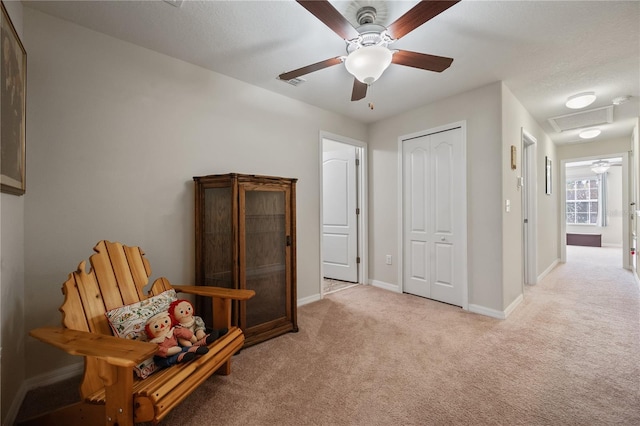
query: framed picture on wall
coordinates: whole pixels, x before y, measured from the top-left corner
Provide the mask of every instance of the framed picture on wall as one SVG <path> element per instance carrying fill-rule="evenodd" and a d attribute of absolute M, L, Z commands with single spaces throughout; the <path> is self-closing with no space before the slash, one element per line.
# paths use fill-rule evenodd
<path fill-rule="evenodd" d="M 545 156 L 545 192 L 547 195 L 551 195 L 552 191 L 552 162 L 548 156 Z"/>
<path fill-rule="evenodd" d="M 0 185 L 0 191 L 17 195 L 25 194 L 25 183 L 26 99 L 26 52 L 13 25 L 3 2 L 1 4 L 2 14 L 0 24 L 1 35 L 0 64 Z"/>

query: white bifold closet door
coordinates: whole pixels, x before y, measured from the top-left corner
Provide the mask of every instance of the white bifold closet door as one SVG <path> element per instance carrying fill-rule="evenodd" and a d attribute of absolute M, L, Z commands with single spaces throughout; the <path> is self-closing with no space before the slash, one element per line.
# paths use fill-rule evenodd
<path fill-rule="evenodd" d="M 465 173 L 459 173 L 464 169 L 463 136 L 460 128 L 445 131 L 409 139 L 403 141 L 403 252 L 403 291 L 409 293 L 459 306 L 463 305 L 464 265 L 460 265 L 459 259 L 467 258 L 460 253 L 465 247 L 461 240 L 466 237 L 460 230 L 465 228 L 462 221 L 466 220 L 466 212 L 462 212 L 460 200 L 466 197 Z"/>

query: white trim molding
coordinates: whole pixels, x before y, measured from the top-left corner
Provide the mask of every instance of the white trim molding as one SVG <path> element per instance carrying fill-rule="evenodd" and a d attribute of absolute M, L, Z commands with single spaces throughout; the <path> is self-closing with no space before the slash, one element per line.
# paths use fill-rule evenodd
<path fill-rule="evenodd" d="M 560 259 L 556 259 L 548 268 L 539 275 L 537 279 L 539 283 L 546 275 L 547 275 L 560 263 Z"/>
<path fill-rule="evenodd" d="M 534 285 L 538 282 L 536 277 L 537 271 L 537 191 L 537 139 L 523 127 L 521 129 L 521 150 L 524 157 L 522 164 L 525 189 L 522 192 L 522 197 L 521 202 L 523 206 L 523 213 L 527 220 L 527 225 L 523 227 L 523 241 L 524 252 L 523 265 L 525 270 L 523 286 L 524 293 L 524 284 Z"/>
<path fill-rule="evenodd" d="M 504 311 L 505 317 L 506 318 L 521 304 L 524 299 L 524 298 L 523 294 L 520 294 Z"/>
<path fill-rule="evenodd" d="M 321 130 L 319 133 L 319 149 L 318 153 L 320 161 L 319 168 L 319 192 L 320 196 L 319 217 L 320 235 L 319 253 L 320 283 L 324 279 L 322 254 L 323 250 L 323 171 L 322 163 L 323 155 L 323 143 L 325 139 L 353 146 L 358 148 L 358 154 L 359 166 L 357 174 L 358 190 L 358 207 L 360 211 L 358 222 L 358 250 L 361 261 L 358 265 L 358 283 L 364 284 L 368 282 L 368 271 L 369 267 L 368 250 L 368 157 L 368 143 L 344 136 Z M 320 292 L 320 298 L 322 298 L 324 290 L 321 285 Z"/>
<path fill-rule="evenodd" d="M 516 308 L 524 299 L 522 294 L 521 294 L 503 311 L 496 310 L 479 305 L 469 304 L 469 312 L 475 313 L 503 320 L 507 318 Z"/>
<path fill-rule="evenodd" d="M 371 280 L 370 284 L 375 287 L 390 291 L 397 293 L 402 293 L 400 286 L 396 284 L 392 284 L 377 280 Z"/>
<path fill-rule="evenodd" d="M 12 403 L 3 423 L 3 426 L 13 425 L 26 395 L 30 390 L 56 383 L 73 377 L 80 376 L 83 372 L 85 363 L 81 362 L 57 369 L 25 380 L 20 387 L 16 396 Z"/>
<path fill-rule="evenodd" d="M 302 306 L 318 301 L 322 299 L 321 295 L 319 293 L 314 295 L 303 298 L 297 300 L 297 305 L 298 307 Z"/>

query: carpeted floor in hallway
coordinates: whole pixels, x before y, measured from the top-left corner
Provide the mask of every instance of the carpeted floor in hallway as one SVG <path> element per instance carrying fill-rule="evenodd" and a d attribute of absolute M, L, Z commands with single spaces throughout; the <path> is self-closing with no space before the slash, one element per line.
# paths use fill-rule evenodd
<path fill-rule="evenodd" d="M 212 376 L 166 418 L 164 425 L 454 425 L 640 425 L 640 292 L 632 274 L 621 267 L 621 249 L 568 246 L 568 263 L 559 265 L 537 285 L 526 287 L 524 300 L 505 321 L 474 314 L 449 305 L 414 296 L 390 292 L 369 286 L 358 286 L 340 291 L 299 309 L 299 332 L 287 334 L 241 351 L 235 358 L 231 376 Z M 32 410 L 37 401 L 27 398 L 21 416 Z M 49 388 L 49 396 L 62 392 Z"/>

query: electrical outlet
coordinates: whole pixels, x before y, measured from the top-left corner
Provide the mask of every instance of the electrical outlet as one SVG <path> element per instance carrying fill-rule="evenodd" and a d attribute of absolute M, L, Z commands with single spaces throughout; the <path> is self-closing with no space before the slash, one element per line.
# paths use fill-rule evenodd
<path fill-rule="evenodd" d="M 390 255 L 386 255 L 386 263 L 387 265 L 391 265 L 392 263 L 392 256 Z"/>

